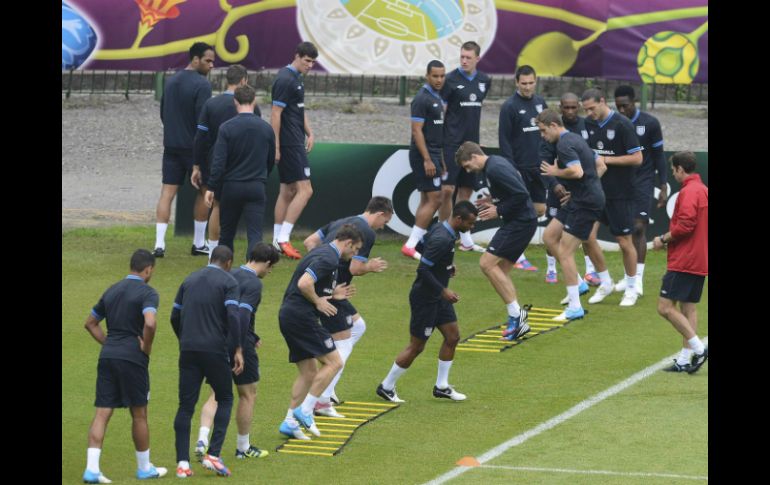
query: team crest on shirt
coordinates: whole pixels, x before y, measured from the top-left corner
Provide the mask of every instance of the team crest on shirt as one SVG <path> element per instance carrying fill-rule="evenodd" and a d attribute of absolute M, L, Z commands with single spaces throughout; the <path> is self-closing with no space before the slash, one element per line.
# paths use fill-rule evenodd
<path fill-rule="evenodd" d="M 607 132 L 607 137 L 609 140 L 613 140 L 615 137 L 615 130 L 611 129 L 608 129 Z"/>
<path fill-rule="evenodd" d="M 543 111 L 543 105 L 541 104 L 536 104 L 535 107 L 538 113 L 539 113 Z"/>
<path fill-rule="evenodd" d="M 583 138 L 587 140 L 589 138 L 589 134 L 588 134 L 587 130 L 581 130 L 581 134 Z"/>
<path fill-rule="evenodd" d="M 604 149 L 604 145 L 602 141 L 601 140 L 597 142 L 597 147 L 599 150 L 603 150 Z"/>
<path fill-rule="evenodd" d="M 534 117 L 530 119 L 530 122 L 531 126 L 536 126 L 536 120 Z"/>
<path fill-rule="evenodd" d="M 324 340 L 324 342 L 325 346 L 330 349 L 333 348 L 333 340 L 332 338 L 328 338 Z"/>
<path fill-rule="evenodd" d="M 471 93 L 469 97 L 470 101 L 476 101 L 477 97 L 475 93 Z"/>
<path fill-rule="evenodd" d="M 646 129 L 647 128 L 643 125 L 639 126 L 636 126 L 636 132 L 638 136 L 643 136 L 645 133 Z"/>
<path fill-rule="evenodd" d="M 478 86 L 479 90 L 483 93 L 484 93 L 486 88 L 486 84 L 484 83 L 479 83 Z"/>
<path fill-rule="evenodd" d="M 310 168 L 305 166 L 304 171 L 306 177 L 310 177 Z"/>
<path fill-rule="evenodd" d="M 424 335 L 427 337 L 428 337 L 432 334 L 433 330 L 433 327 L 426 327 L 424 331 Z"/>

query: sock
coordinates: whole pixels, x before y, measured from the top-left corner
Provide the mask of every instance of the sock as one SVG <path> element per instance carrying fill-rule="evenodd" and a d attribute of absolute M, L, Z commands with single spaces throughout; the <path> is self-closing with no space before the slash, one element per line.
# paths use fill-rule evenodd
<path fill-rule="evenodd" d="M 353 347 L 361 337 L 362 337 L 366 330 L 366 324 L 363 318 L 359 318 L 359 319 L 353 322 L 353 326 L 351 329 L 351 339 Z"/>
<path fill-rule="evenodd" d="M 584 256 L 585 260 L 586 270 L 586 274 L 595 272 L 595 268 L 589 256 Z"/>
<path fill-rule="evenodd" d="M 520 306 L 517 301 L 518 300 L 514 300 L 513 302 L 506 304 L 507 311 L 509 316 L 516 318 L 520 316 Z"/>
<path fill-rule="evenodd" d="M 548 255 L 546 256 L 547 260 L 547 264 L 548 266 L 547 271 L 550 272 L 556 272 L 556 258 L 553 256 Z"/>
<path fill-rule="evenodd" d="M 168 227 L 168 223 L 156 223 L 156 239 L 155 248 L 165 248 L 165 235 Z"/>
<path fill-rule="evenodd" d="M 286 421 L 291 424 L 297 424 L 296 418 L 294 418 L 293 414 L 293 410 L 290 408 L 289 408 L 286 415 L 285 420 Z"/>
<path fill-rule="evenodd" d="M 405 373 L 407 369 L 399 367 L 394 361 L 394 363 L 390 371 L 386 377 L 382 382 L 383 389 L 390 391 L 394 389 L 397 380 Z"/>
<path fill-rule="evenodd" d="M 632 292 L 635 294 L 636 292 L 635 288 L 636 276 L 627 276 L 626 274 L 625 278 L 626 284 L 626 292 Z"/>
<path fill-rule="evenodd" d="M 579 285 L 569 285 L 565 288 L 567 288 L 567 293 L 569 297 L 569 303 L 568 308 L 573 309 L 578 309 L 582 307 L 580 302 L 579 295 Z"/>
<path fill-rule="evenodd" d="M 87 448 L 87 465 L 86 469 L 94 473 L 100 473 L 99 461 L 101 452 L 101 448 Z"/>
<path fill-rule="evenodd" d="M 637 269 L 636 274 L 637 278 L 641 279 L 643 276 L 645 264 L 643 263 L 637 263 Z"/>
<path fill-rule="evenodd" d="M 249 436 L 249 434 L 243 435 L 238 434 L 237 437 L 237 449 L 242 452 L 246 452 L 250 447 Z"/>
<path fill-rule="evenodd" d="M 472 247 L 474 244 L 470 231 L 465 231 L 467 232 L 461 232 L 460 235 L 461 240 L 461 244 L 466 247 Z"/>
<path fill-rule="evenodd" d="M 150 453 L 148 448 L 147 450 L 142 452 L 138 451 L 135 452 L 137 461 L 138 469 L 144 472 L 150 471 Z"/>
<path fill-rule="evenodd" d="M 281 243 L 289 242 L 291 233 L 293 229 L 294 224 L 288 222 L 284 222 L 281 227 L 277 241 Z"/>
<path fill-rule="evenodd" d="M 702 342 L 698 337 L 697 335 L 687 341 L 691 349 L 697 354 L 701 354 L 704 352 L 705 348 Z"/>
<path fill-rule="evenodd" d="M 405 245 L 409 248 L 414 248 L 418 243 L 422 237 L 427 233 L 427 229 L 421 228 L 415 225 L 412 229 L 410 236 Z"/>
<path fill-rule="evenodd" d="M 205 244 L 205 236 L 207 221 L 202 221 L 194 220 L 194 237 L 193 244 L 199 248 Z"/>
<path fill-rule="evenodd" d="M 281 230 L 282 224 L 283 223 L 276 223 L 275 225 L 274 223 L 273 240 L 275 242 L 277 242 L 278 237 Z"/>
<path fill-rule="evenodd" d="M 599 273 L 599 276 L 601 281 L 601 285 L 603 286 L 607 286 L 612 284 L 612 281 L 608 270 Z"/>
<path fill-rule="evenodd" d="M 303 414 L 312 416 L 316 402 L 319 400 L 318 396 L 313 396 L 312 394 L 308 393 L 300 407 Z"/>
<path fill-rule="evenodd" d="M 208 240 L 208 246 L 211 252 L 219 245 L 219 240 Z"/>
<path fill-rule="evenodd" d="M 438 371 L 437 375 L 436 386 L 440 389 L 445 389 L 449 386 L 448 381 L 448 377 L 453 361 L 443 361 L 439 359 L 438 362 Z"/>
<path fill-rule="evenodd" d="M 676 360 L 676 362 L 680 365 L 684 365 L 690 363 L 693 352 L 691 349 L 687 348 L 682 348 L 679 355 Z"/>
<path fill-rule="evenodd" d="M 190 469 L 190 465 L 188 461 L 184 461 L 184 460 L 178 462 L 178 468 L 189 469 Z"/>
<path fill-rule="evenodd" d="M 199 429 L 198 441 L 203 441 L 204 445 L 208 445 L 209 444 L 209 440 L 210 428 L 202 426 Z"/>
<path fill-rule="evenodd" d="M 524 253 L 522 253 L 520 257 L 517 259 L 516 263 L 520 263 L 526 260 L 528 258 L 526 258 Z"/>
<path fill-rule="evenodd" d="M 334 377 L 322 394 L 321 398 L 325 404 L 330 402 L 330 396 L 334 393 L 336 385 L 340 378 L 344 370 L 344 366 L 352 351 L 353 347 L 352 338 L 335 341 L 335 345 L 339 353 L 343 363 L 343 367 Z"/>

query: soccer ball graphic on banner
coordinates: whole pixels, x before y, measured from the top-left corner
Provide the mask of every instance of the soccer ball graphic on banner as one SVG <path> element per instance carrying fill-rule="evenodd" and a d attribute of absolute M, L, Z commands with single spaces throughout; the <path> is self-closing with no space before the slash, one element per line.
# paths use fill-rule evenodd
<path fill-rule="evenodd" d="M 668 84 L 691 84 L 698 72 L 699 64 L 698 47 L 687 35 L 677 32 L 667 31 L 658 33 L 648 39 L 642 46 L 638 54 L 637 60 L 638 72 L 643 82 L 647 83 Z"/>

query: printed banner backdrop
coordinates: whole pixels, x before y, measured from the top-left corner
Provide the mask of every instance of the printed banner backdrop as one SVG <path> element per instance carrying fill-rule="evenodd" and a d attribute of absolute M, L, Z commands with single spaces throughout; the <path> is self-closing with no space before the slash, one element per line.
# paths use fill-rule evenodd
<path fill-rule="evenodd" d="M 518 65 L 531 64 L 541 76 L 599 77 L 635 81 L 685 84 L 708 81 L 708 1 L 702 0 L 298 0 L 68 0 L 62 3 L 62 69 L 78 68 L 158 71 L 186 66 L 188 48 L 198 40 L 215 46 L 217 67 L 240 62 L 250 69 L 281 68 L 293 59 L 295 45 L 306 39 L 318 46 L 320 69 L 335 73 L 391 75 L 422 75 L 429 60 L 440 59 L 452 70 L 459 65 L 459 48 L 463 42 L 474 40 L 483 48 L 479 69 L 490 73 L 511 74 Z"/>
<path fill-rule="evenodd" d="M 363 212 L 364 208 L 371 197 L 377 195 L 388 197 L 393 201 L 395 213 L 387 227 L 391 231 L 408 237 L 414 222 L 414 216 L 419 200 L 419 194 L 416 190 L 408 161 L 408 145 L 376 145 L 317 143 L 309 155 L 314 194 L 296 226 L 309 230 L 315 230 L 334 220 Z M 667 230 L 680 186 L 668 172 L 669 198 L 666 208 L 652 210 L 652 221 L 647 233 L 649 240 Z M 180 192 L 177 207 L 175 227 L 175 234 L 189 234 L 193 232 L 192 211 L 194 191 L 188 183 Z M 267 191 L 268 197 L 264 222 L 266 232 L 272 232 L 273 214 L 279 187 L 277 169 L 268 178 Z M 500 220 L 477 223 L 473 233 L 475 241 L 485 243 L 491 239 L 499 226 Z M 708 152 L 697 152 L 698 170 L 704 183 L 708 185 Z M 600 226 L 598 238 L 605 249 L 619 249 L 605 226 Z M 532 243 L 542 243 L 542 228 L 533 237 Z M 499 149 L 484 147 L 486 154 L 499 154 Z M 666 160 L 674 152 L 665 152 Z M 541 226 L 545 226 L 544 217 Z M 242 221 L 240 227 L 245 227 Z"/>

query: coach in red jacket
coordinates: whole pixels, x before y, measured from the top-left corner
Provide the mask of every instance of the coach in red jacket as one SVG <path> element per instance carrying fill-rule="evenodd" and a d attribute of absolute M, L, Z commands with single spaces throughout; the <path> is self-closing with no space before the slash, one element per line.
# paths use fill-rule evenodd
<path fill-rule="evenodd" d="M 700 301 L 705 278 L 708 273 L 708 189 L 695 171 L 696 165 L 696 156 L 692 151 L 676 152 L 671 158 L 673 176 L 682 186 L 678 196 L 670 223 L 670 231 L 654 238 L 653 243 L 655 250 L 668 246 L 667 272 L 664 276 L 658 303 L 658 313 L 668 320 L 683 337 L 684 343 L 683 348 L 672 366 L 665 369 L 666 371 L 695 373 L 702 365 L 708 357 L 708 349 L 697 336 L 697 316 L 696 303 Z M 681 311 L 676 307 L 678 301 Z"/>

